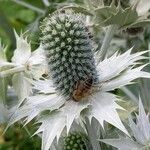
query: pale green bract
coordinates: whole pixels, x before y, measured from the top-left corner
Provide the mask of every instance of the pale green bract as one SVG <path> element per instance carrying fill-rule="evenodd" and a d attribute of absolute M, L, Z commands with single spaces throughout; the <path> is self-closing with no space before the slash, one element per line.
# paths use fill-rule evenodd
<path fill-rule="evenodd" d="M 139 103 L 139 113 L 140 114 L 136 115 L 136 123 L 130 118 L 129 120 L 130 124 L 130 128 L 131 128 L 134 139 L 127 137 L 121 137 L 118 139 L 108 139 L 100 140 L 103 142 L 111 145 L 119 149 L 120 150 L 149 150 L 150 148 L 150 125 L 149 114 L 146 115 L 146 113 L 144 109 L 143 105 L 140 98 Z"/>
<path fill-rule="evenodd" d="M 42 133 L 42 150 L 48 150 L 52 146 L 54 141 L 59 139 L 63 131 L 64 132 L 69 132 L 73 122 L 84 121 L 86 116 L 91 120 L 93 117 L 97 119 L 99 123 L 103 126 L 104 121 L 108 122 L 122 131 L 128 135 L 129 135 L 127 131 L 123 125 L 120 119 L 116 109 L 123 109 L 115 102 L 119 100 L 117 96 L 109 92 L 115 89 L 132 83 L 131 81 L 137 78 L 143 77 L 144 78 L 150 78 L 150 74 L 141 70 L 146 65 L 135 67 L 135 65 L 139 63 L 140 59 L 141 60 L 146 58 L 142 55 L 148 51 L 131 54 L 131 49 L 123 54 L 119 55 L 117 53 L 101 62 L 97 65 L 97 69 L 99 76 L 101 88 L 97 93 L 94 93 L 90 96 L 85 101 L 75 102 L 72 100 L 66 101 L 65 97 L 60 96 L 55 90 L 55 88 L 52 83 L 51 79 L 43 80 L 31 81 L 33 88 L 37 90 L 37 93 L 33 96 L 27 97 L 27 98 L 22 105 L 18 107 L 10 119 L 8 126 L 12 125 L 12 124 L 21 119 L 24 119 L 25 123 L 26 124 L 36 117 L 38 117 L 37 122 L 41 123 L 40 127 L 35 134 Z"/>
<path fill-rule="evenodd" d="M 142 27 L 149 26 L 150 22 L 150 19 L 148 18 L 149 14 L 148 10 L 149 10 L 150 3 L 149 0 L 131 0 L 126 2 L 125 0 L 121 0 L 121 4 L 118 1 L 112 0 L 88 0 L 89 1 L 85 1 L 85 6 L 80 7 L 82 6 L 77 5 L 64 7 L 65 9 L 69 9 L 70 8 L 76 11 L 76 12 L 80 12 L 86 15 L 89 15 L 90 19 L 89 23 L 90 22 L 89 26 L 97 26 L 101 27 L 101 26 L 105 27 L 111 25 L 117 25 L 119 29 L 134 28 L 138 27 Z M 109 5 L 104 5 L 105 3 L 109 3 Z M 92 21 L 94 20 L 94 24 Z M 122 6 L 123 3 L 124 6 Z M 117 1 L 117 5 L 116 4 Z"/>

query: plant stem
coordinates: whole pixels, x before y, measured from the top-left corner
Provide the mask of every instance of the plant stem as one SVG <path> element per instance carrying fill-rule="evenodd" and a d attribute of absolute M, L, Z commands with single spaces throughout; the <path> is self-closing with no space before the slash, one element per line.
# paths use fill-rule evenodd
<path fill-rule="evenodd" d="M 94 127 L 92 127 L 90 123 L 88 118 L 84 119 L 86 120 L 86 125 L 85 125 L 87 130 L 88 136 L 90 140 L 92 146 L 92 150 L 101 150 L 100 145 L 98 139 L 99 138 L 95 135 L 97 135 L 95 129 L 94 131 Z"/>
<path fill-rule="evenodd" d="M 112 41 L 113 36 L 116 31 L 117 27 L 116 25 L 113 25 L 109 26 L 107 30 L 104 38 L 103 43 L 99 52 L 98 53 L 99 57 L 100 56 L 98 60 L 98 63 L 106 57 L 107 51 L 110 45 L 111 39 Z"/>
<path fill-rule="evenodd" d="M 0 72 L 0 78 L 3 78 L 8 76 L 12 74 L 20 72 L 25 71 L 25 67 L 23 66 L 19 66 L 21 67 L 18 67 L 7 70 Z"/>
<path fill-rule="evenodd" d="M 45 11 L 39 8 L 25 2 L 17 0 L 10 0 L 12 1 L 23 6 L 28 8 L 39 13 L 40 13 L 44 14 L 45 12 Z"/>
<path fill-rule="evenodd" d="M 50 2 L 47 0 L 42 0 L 43 4 L 47 7 L 50 6 Z"/>

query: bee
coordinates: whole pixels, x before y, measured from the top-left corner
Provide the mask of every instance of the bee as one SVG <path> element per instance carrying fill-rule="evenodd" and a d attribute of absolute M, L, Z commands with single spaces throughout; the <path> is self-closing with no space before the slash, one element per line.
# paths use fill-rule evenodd
<path fill-rule="evenodd" d="M 136 36 L 144 31 L 145 30 L 141 27 L 130 27 L 132 28 L 127 28 L 125 32 L 129 34 L 131 36 Z"/>
<path fill-rule="evenodd" d="M 82 99 L 87 97 L 87 96 L 91 95 L 93 83 L 94 83 L 93 78 L 90 77 L 84 80 L 77 81 L 76 84 L 75 90 L 73 91 L 73 95 L 72 96 L 74 101 L 78 102 L 82 100 Z"/>

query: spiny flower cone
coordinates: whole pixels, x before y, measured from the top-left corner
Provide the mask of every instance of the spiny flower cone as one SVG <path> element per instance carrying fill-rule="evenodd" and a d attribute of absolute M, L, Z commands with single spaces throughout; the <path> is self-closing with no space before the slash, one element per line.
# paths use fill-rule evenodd
<path fill-rule="evenodd" d="M 71 11 L 68 11 L 64 12 L 59 12 L 55 13 L 44 19 L 41 26 L 42 36 L 41 40 L 43 44 L 44 49 L 47 51 L 47 57 L 49 64 L 50 73 L 57 91 L 62 95 L 67 96 L 65 97 L 71 98 L 77 82 L 81 80 L 86 80 L 87 78 L 91 78 L 94 83 L 98 82 L 98 78 L 92 50 L 93 49 L 92 42 L 90 38 L 88 33 L 87 28 L 85 25 L 85 18 L 84 16 L 80 14 L 76 14 Z"/>
<path fill-rule="evenodd" d="M 86 142 L 87 140 L 86 136 L 80 133 L 74 132 L 76 133 L 70 133 L 70 135 L 65 138 L 64 145 L 64 149 L 62 150 L 87 150 L 86 146 Z"/>

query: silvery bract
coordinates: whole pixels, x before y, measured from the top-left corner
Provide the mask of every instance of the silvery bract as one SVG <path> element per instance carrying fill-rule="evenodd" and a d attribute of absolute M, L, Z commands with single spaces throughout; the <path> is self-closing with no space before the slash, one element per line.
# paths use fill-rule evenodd
<path fill-rule="evenodd" d="M 17 94 L 20 101 L 24 100 L 29 94 L 31 91 L 31 85 L 26 79 L 27 77 L 32 79 L 33 78 L 37 79 L 41 77 L 41 75 L 45 73 L 46 69 L 46 64 L 45 57 L 42 50 L 41 46 L 38 48 L 33 52 L 31 52 L 31 47 L 30 43 L 27 42 L 27 37 L 25 38 L 24 34 L 22 34 L 19 36 L 15 31 L 16 43 L 16 48 L 14 52 L 14 54 L 11 60 L 11 62 L 8 62 L 5 55 L 6 48 L 3 48 L 1 45 L 0 52 L 0 77 L 3 78 L 12 75 L 12 80 L 13 86 Z"/>
<path fill-rule="evenodd" d="M 119 149 L 120 150 L 149 150 L 150 148 L 150 123 L 149 114 L 147 114 L 147 116 L 142 103 L 140 99 L 139 101 L 139 113 L 140 114 L 136 115 L 136 119 L 135 123 L 130 117 L 129 121 L 130 123 L 130 127 L 132 131 L 132 135 L 134 137 L 133 139 L 128 137 L 121 137 L 118 139 L 108 139 L 100 140 L 115 147 Z"/>
<path fill-rule="evenodd" d="M 149 78 L 150 74 L 141 70 L 145 65 L 140 65 L 140 60 L 145 59 L 144 55 L 147 51 L 131 54 L 131 49 L 120 55 L 117 53 L 99 63 L 98 63 L 93 50 L 92 41 L 89 36 L 88 31 L 85 26 L 85 18 L 80 14 L 75 14 L 72 12 L 60 12 L 50 16 L 43 21 L 41 29 L 43 33 L 42 40 L 43 46 L 46 52 L 49 65 L 50 75 L 51 75 L 50 79 L 31 81 L 36 92 L 33 96 L 27 97 L 23 104 L 19 106 L 10 119 L 8 126 L 23 118 L 26 125 L 28 123 L 37 116 L 37 122 L 41 124 L 39 128 L 35 134 L 42 133 L 42 150 L 49 150 L 54 140 L 59 140 L 59 139 L 63 131 L 68 133 L 73 123 L 85 122 L 86 116 L 90 121 L 94 116 L 103 127 L 104 121 L 108 122 L 128 135 L 127 131 L 123 125 L 120 119 L 116 109 L 123 109 L 116 103 L 119 98 L 110 91 L 132 83 L 131 81 L 140 77 Z M 93 89 L 96 89 L 89 95 L 79 102 L 75 102 L 72 97 L 77 80 L 85 80 L 89 74 L 94 82 Z"/>

